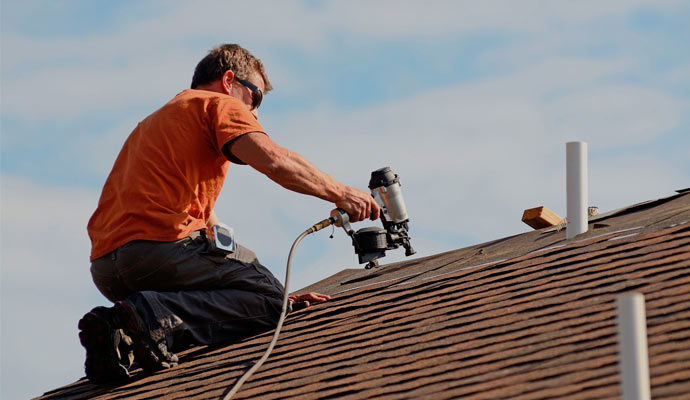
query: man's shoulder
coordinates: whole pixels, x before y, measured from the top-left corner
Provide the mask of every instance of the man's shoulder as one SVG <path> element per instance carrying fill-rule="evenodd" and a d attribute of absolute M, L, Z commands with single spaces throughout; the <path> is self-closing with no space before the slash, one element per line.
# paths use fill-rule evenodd
<path fill-rule="evenodd" d="M 148 117 L 156 119 L 161 117 L 169 118 L 171 114 L 179 116 L 183 113 L 191 115 L 208 115 L 215 119 L 219 115 L 230 113 L 242 113 L 246 107 L 241 101 L 225 94 L 205 90 L 187 89 L 178 94 L 155 112 Z"/>
<path fill-rule="evenodd" d="M 179 127 L 188 123 L 197 125 L 201 119 L 209 126 L 237 127 L 244 132 L 253 131 L 263 131 L 263 129 L 244 103 L 240 100 L 225 94 L 206 90 L 186 89 L 178 94 L 166 104 L 146 118 L 154 124 L 173 124 Z"/>

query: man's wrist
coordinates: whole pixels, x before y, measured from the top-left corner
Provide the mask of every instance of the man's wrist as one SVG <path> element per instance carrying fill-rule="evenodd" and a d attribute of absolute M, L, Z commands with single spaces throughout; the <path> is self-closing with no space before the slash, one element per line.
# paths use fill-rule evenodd
<path fill-rule="evenodd" d="M 341 183 L 337 182 L 336 181 L 336 186 L 333 192 L 332 201 L 335 204 L 346 199 L 346 195 L 345 195 L 347 186 Z"/>

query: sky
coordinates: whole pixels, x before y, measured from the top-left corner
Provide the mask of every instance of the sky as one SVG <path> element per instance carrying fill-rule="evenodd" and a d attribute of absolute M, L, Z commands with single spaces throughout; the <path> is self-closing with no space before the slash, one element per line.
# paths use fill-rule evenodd
<path fill-rule="evenodd" d="M 89 272 L 87 222 L 95 208 L 103 184 L 126 137 L 138 122 L 190 85 L 194 66 L 214 45 L 238 42 L 263 61 L 274 88 L 259 109 L 259 122 L 277 143 L 303 155 L 320 169 L 346 184 L 366 191 L 371 171 L 388 165 L 399 175 L 410 219 L 410 236 L 418 258 L 529 231 L 521 221 L 523 210 L 542 205 L 565 217 L 565 142 L 588 142 L 589 202 L 603 212 L 670 195 L 690 185 L 690 2 L 665 0 L 551 1 L 306 1 L 69 1 L 1 0 L 1 113 L 0 248 L 1 318 L 0 322 L 1 398 L 30 398 L 83 377 L 84 352 L 77 337 L 77 321 L 93 307 L 110 304 L 94 287 Z M 221 220 L 234 228 L 238 241 L 256 252 L 263 263 L 282 281 L 289 247 L 301 232 L 330 214 L 333 204 L 285 190 L 247 166 L 232 165 L 216 209 Z M 361 268 L 344 231 L 328 229 L 305 238 L 295 252 L 290 291 L 296 290 L 348 268 Z M 391 251 L 381 264 L 404 260 L 404 250 Z M 370 221 L 354 224 L 354 229 L 381 224 Z"/>

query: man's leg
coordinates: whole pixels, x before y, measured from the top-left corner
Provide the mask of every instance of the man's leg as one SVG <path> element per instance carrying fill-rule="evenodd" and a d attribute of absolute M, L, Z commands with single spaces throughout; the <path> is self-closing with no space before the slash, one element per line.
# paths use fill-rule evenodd
<path fill-rule="evenodd" d="M 280 314 L 284 287 L 265 267 L 260 264 L 252 252 L 240 246 L 235 254 L 227 256 L 210 253 L 207 239 L 198 233 L 180 241 L 167 243 L 136 241 L 124 246 L 116 251 L 116 265 L 121 280 L 132 292 L 127 301 L 142 318 L 154 341 L 165 341 L 169 349 L 177 351 L 191 344 L 216 344 L 240 339 L 275 326 Z"/>
<path fill-rule="evenodd" d="M 80 342 L 86 350 L 85 369 L 86 375 L 91 382 L 99 384 L 123 380 L 129 376 L 128 370 L 131 366 L 133 361 L 133 341 L 115 324 L 113 310 L 114 309 L 100 306 L 94 308 L 83 316 L 78 322 L 79 336 Z M 97 287 L 105 297 L 114 302 L 128 296 L 129 290 L 120 279 L 115 266 L 114 254 L 110 254 L 94 261 L 91 267 L 92 276 Z"/>

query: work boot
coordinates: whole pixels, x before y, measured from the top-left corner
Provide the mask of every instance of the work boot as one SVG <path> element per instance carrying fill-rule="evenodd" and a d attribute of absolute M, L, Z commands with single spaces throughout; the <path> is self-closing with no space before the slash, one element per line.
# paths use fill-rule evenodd
<path fill-rule="evenodd" d="M 137 311 L 132 302 L 125 300 L 116 302 L 114 309 L 114 320 L 117 326 L 123 329 L 124 333 L 132 339 L 133 343 L 134 358 L 138 365 L 148 372 L 154 372 L 158 370 L 170 368 L 177 365 L 179 358 L 168 350 L 165 340 L 154 341 L 147 326 Z"/>
<path fill-rule="evenodd" d="M 127 379 L 129 375 L 128 370 L 133 361 L 132 340 L 120 329 L 116 328 L 114 323 L 112 309 L 104 307 L 96 307 L 82 317 L 78 324 L 80 342 L 86 348 L 85 372 L 88 379 L 95 384 L 115 383 Z"/>

